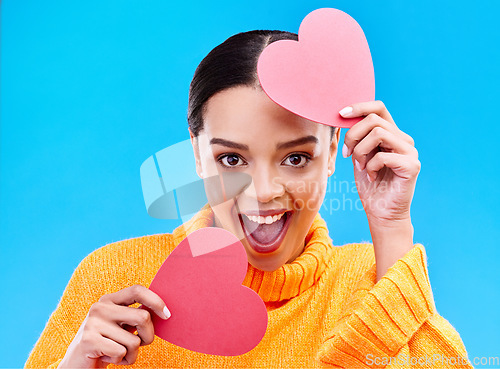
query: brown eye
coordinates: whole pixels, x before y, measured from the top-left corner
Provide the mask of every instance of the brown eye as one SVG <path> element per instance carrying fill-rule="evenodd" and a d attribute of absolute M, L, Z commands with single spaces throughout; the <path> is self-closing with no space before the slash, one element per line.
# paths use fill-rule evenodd
<path fill-rule="evenodd" d="M 243 162 L 239 156 L 233 154 L 229 154 L 221 157 L 219 160 L 223 166 L 230 167 L 234 167 L 241 166 L 241 163 L 239 162 Z"/>
<path fill-rule="evenodd" d="M 301 163 L 302 159 L 303 158 L 297 155 L 294 155 L 289 158 L 290 159 L 290 163 L 293 165 L 299 165 Z"/>
<path fill-rule="evenodd" d="M 287 165 L 295 167 L 302 167 L 306 165 L 309 162 L 310 158 L 305 155 L 301 154 L 292 154 L 285 159 L 284 163 Z"/>

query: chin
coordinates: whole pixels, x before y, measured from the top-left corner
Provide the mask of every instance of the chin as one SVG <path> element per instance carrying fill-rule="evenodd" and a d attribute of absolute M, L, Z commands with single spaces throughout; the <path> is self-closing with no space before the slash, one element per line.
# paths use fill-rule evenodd
<path fill-rule="evenodd" d="M 280 268 L 286 263 L 284 262 L 280 263 L 276 261 L 254 260 L 249 258 L 249 263 L 254 267 L 260 270 L 267 272 L 272 272 Z"/>
<path fill-rule="evenodd" d="M 247 257 L 250 264 L 254 267 L 263 271 L 270 272 L 274 271 L 280 268 L 288 262 L 292 256 L 291 254 L 284 255 L 291 245 L 288 245 L 285 239 L 275 252 L 271 253 L 256 253 L 254 249 L 248 243 L 246 239 L 241 240 L 247 253 Z"/>

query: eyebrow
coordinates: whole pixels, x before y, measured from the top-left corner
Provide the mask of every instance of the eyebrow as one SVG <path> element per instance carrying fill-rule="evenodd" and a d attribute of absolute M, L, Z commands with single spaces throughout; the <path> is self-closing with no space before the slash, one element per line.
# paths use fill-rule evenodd
<path fill-rule="evenodd" d="M 312 135 L 308 135 L 310 136 L 305 136 L 291 141 L 280 143 L 275 147 L 279 150 L 301 145 L 309 143 L 313 143 L 317 144 L 319 142 L 317 138 L 318 137 L 316 137 Z"/>
<path fill-rule="evenodd" d="M 228 140 L 220 138 L 213 138 L 209 141 L 211 145 L 216 144 L 222 145 L 224 146 L 247 151 L 249 150 L 249 147 L 246 145 L 238 143 Z"/>
<path fill-rule="evenodd" d="M 276 145 L 276 149 L 279 150 L 301 145 L 308 143 L 313 143 L 317 144 L 319 142 L 316 136 L 308 135 L 310 136 L 306 136 L 290 141 L 280 143 Z M 242 144 L 232 141 L 220 138 L 213 138 L 209 141 L 211 145 L 216 144 L 222 145 L 224 146 L 247 151 L 250 149 L 247 145 Z"/>

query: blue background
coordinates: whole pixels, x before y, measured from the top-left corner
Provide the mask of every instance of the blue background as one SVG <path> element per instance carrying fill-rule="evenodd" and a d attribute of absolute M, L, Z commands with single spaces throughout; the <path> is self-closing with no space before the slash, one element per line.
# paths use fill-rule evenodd
<path fill-rule="evenodd" d="M 108 243 L 149 234 L 170 232 L 181 222 L 153 219 L 147 215 L 140 186 L 139 167 L 147 157 L 168 146 L 188 138 L 186 116 L 188 87 L 196 66 L 209 51 L 232 34 L 252 29 L 282 29 L 297 32 L 301 20 L 313 9 L 332 6 L 348 13 L 361 24 L 371 48 L 376 78 L 376 98 L 384 101 L 399 127 L 414 137 L 422 165 L 411 210 L 416 241 L 425 244 L 429 259 L 429 272 L 438 311 L 459 331 L 471 357 L 500 356 L 499 283 L 499 256 L 498 135 L 499 37 L 498 18 L 500 8 L 497 1 L 447 2 L 355 1 L 234 1 L 230 2 L 110 1 L 47 1 L 2 1 L 1 28 L 1 247 L 0 267 L 2 310 L 2 331 L 0 347 L 0 367 L 22 367 L 78 263 L 90 252 Z M 336 244 L 371 240 L 363 211 L 347 209 L 323 214 Z M 338 155 L 334 181 L 353 180 L 351 160 Z M 357 199 L 357 193 L 349 193 L 350 199 Z"/>

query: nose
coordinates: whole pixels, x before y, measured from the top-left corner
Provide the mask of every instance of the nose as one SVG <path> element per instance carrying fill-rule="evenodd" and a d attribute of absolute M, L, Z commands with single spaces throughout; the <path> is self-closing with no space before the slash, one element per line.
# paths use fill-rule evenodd
<path fill-rule="evenodd" d="M 260 203 L 266 203 L 282 196 L 285 194 L 285 188 L 282 179 L 276 171 L 271 168 L 265 168 L 261 167 L 256 169 L 250 174 L 252 178 L 252 182 L 250 186 L 248 186 L 245 192 L 248 196 L 255 198 Z"/>

